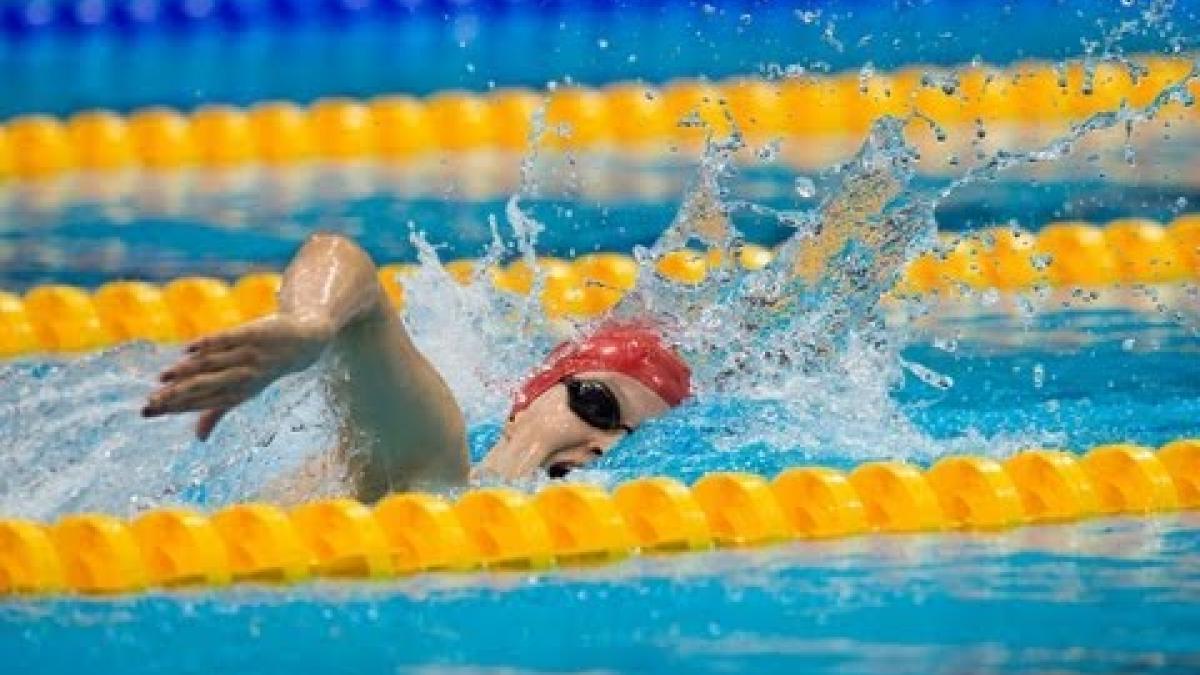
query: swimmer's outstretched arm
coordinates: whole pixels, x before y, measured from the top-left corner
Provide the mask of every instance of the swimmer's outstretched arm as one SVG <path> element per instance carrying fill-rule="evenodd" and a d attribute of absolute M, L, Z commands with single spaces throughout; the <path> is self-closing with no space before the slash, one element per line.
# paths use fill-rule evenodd
<path fill-rule="evenodd" d="M 439 374 L 416 348 L 396 313 L 390 308 L 369 255 L 347 238 L 334 235 L 315 235 L 302 247 L 284 274 L 278 312 L 238 328 L 201 339 L 189 345 L 182 359 L 160 375 L 163 386 L 151 395 L 142 413 L 149 416 L 201 410 L 196 434 L 204 440 L 227 411 L 257 394 L 277 378 L 310 367 L 328 347 L 332 350 L 332 388 L 342 420 L 342 451 L 355 479 L 360 499 L 375 500 L 389 491 L 465 482 L 468 471 L 464 421 L 455 400 Z"/>

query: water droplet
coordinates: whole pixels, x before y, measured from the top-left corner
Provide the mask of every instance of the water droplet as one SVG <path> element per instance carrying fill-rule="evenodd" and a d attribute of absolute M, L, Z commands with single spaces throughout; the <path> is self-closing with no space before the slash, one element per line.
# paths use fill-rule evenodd
<path fill-rule="evenodd" d="M 1042 253 L 1040 254 L 1035 254 L 1030 256 L 1030 263 L 1033 268 L 1038 271 L 1046 271 L 1053 261 L 1053 255 L 1046 253 Z"/>
<path fill-rule="evenodd" d="M 759 160 L 766 162 L 774 162 L 779 156 L 781 149 L 781 139 L 774 139 L 764 144 L 758 149 L 756 154 Z"/>
<path fill-rule="evenodd" d="M 820 10 L 798 10 L 793 11 L 795 17 L 805 24 L 811 24 L 819 20 L 821 14 Z"/>
<path fill-rule="evenodd" d="M 801 176 L 797 176 L 793 182 L 794 189 L 798 197 L 805 199 L 810 199 L 815 195 L 816 189 L 814 181 L 807 177 Z"/>
<path fill-rule="evenodd" d="M 932 344 L 935 348 L 948 353 L 956 353 L 959 344 L 957 338 L 952 338 L 936 337 L 932 340 Z"/>
<path fill-rule="evenodd" d="M 940 390 L 947 390 L 953 387 L 954 381 L 952 377 L 937 372 L 923 365 L 901 359 L 901 365 L 910 373 L 919 380 L 928 385 Z"/>

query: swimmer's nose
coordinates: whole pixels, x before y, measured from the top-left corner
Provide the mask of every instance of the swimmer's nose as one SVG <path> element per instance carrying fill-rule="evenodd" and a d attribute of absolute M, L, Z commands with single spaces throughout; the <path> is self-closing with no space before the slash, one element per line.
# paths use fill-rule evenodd
<path fill-rule="evenodd" d="M 499 443 L 491 449 L 476 469 L 476 477 L 491 477 L 506 480 L 512 480 L 533 475 L 538 471 L 548 452 L 544 439 L 531 438 L 529 434 L 518 433 L 510 437 L 504 436 Z"/>

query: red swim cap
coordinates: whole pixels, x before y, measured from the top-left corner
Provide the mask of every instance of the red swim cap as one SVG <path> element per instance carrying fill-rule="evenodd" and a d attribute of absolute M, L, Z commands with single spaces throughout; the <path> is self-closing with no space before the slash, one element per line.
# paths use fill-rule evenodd
<path fill-rule="evenodd" d="M 537 369 L 517 392 L 512 411 L 513 416 L 527 407 L 533 400 L 565 378 L 582 372 L 595 371 L 610 371 L 625 374 L 635 379 L 657 394 L 670 406 L 678 406 L 690 393 L 690 369 L 680 356 L 664 343 L 660 335 L 651 328 L 630 324 L 611 324 L 602 327 L 583 339 L 562 343 L 551 352 L 542 366 Z"/>

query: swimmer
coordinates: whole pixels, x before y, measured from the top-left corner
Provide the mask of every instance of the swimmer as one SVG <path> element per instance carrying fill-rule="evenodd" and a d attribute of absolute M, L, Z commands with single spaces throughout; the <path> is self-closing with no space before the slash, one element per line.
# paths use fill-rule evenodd
<path fill-rule="evenodd" d="M 338 468 L 357 497 L 372 502 L 390 492 L 463 485 L 471 474 L 463 415 L 443 378 L 412 342 L 399 315 L 390 307 L 371 258 L 349 238 L 319 233 L 304 244 L 284 273 L 277 312 L 242 326 L 195 341 L 186 347 L 183 357 L 159 376 L 161 387 L 150 395 L 142 412 L 146 417 L 199 411 L 195 434 L 204 441 L 230 409 L 254 397 L 279 377 L 308 368 L 329 350 L 331 393 L 340 424 L 339 442 L 334 451 L 303 472 L 312 475 L 331 465 Z M 690 393 L 690 371 L 684 361 L 650 328 L 628 325 L 609 325 L 580 340 L 559 345 L 518 391 L 500 438 L 474 473 L 509 480 L 543 474 L 558 478 L 600 457 L 642 423 L 680 404 Z"/>

